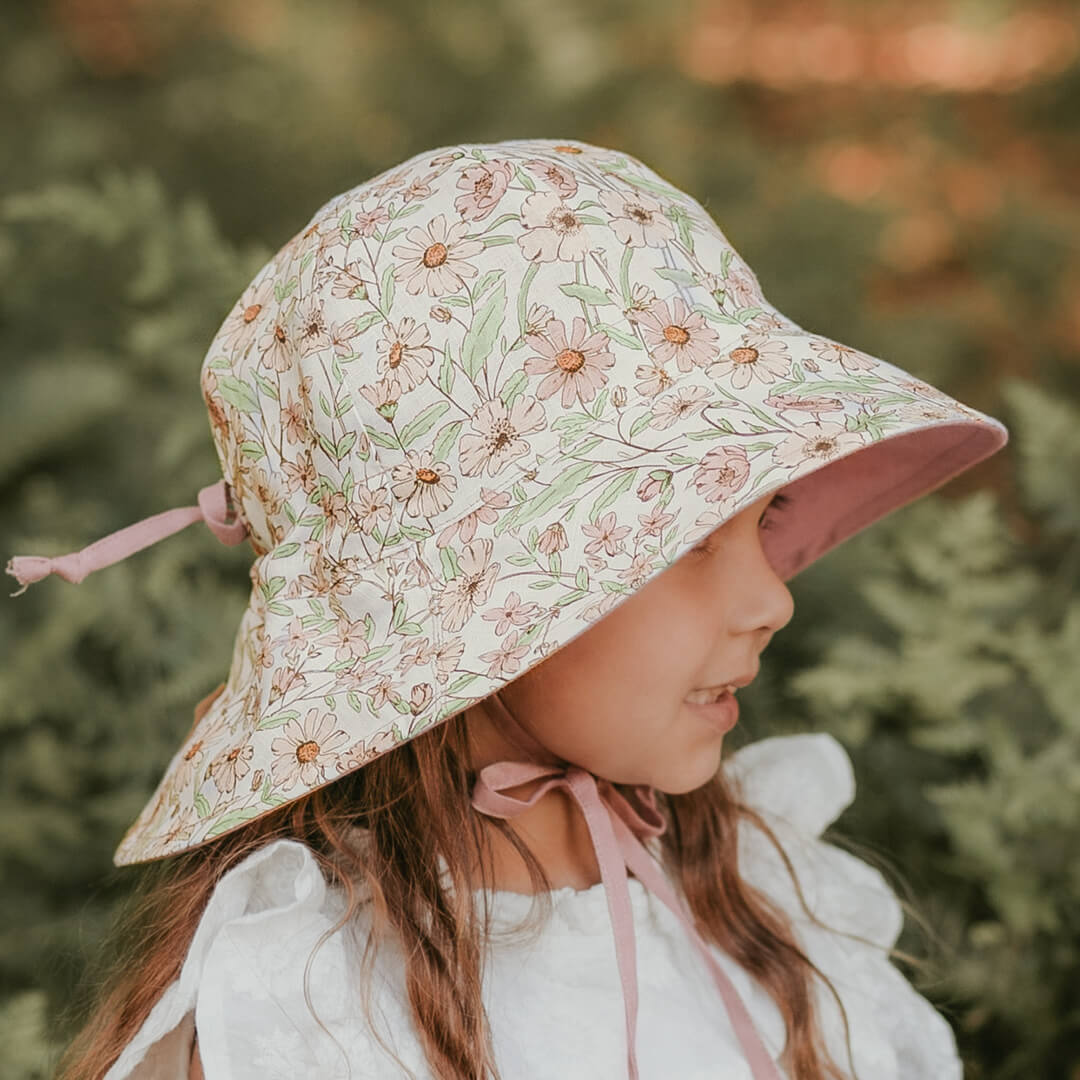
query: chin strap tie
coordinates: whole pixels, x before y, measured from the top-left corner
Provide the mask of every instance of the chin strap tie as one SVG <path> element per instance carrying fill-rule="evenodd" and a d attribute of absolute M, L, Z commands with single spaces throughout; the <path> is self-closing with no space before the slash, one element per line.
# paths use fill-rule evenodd
<path fill-rule="evenodd" d="M 228 522 L 229 496 L 227 481 L 222 479 L 199 490 L 198 505 L 170 509 L 135 523 L 100 539 L 81 550 L 53 558 L 38 556 L 17 556 L 10 558 L 5 571 L 16 578 L 23 587 L 10 596 L 21 595 L 29 585 L 54 572 L 71 583 L 78 584 L 91 572 L 117 562 L 197 521 L 205 521 L 211 532 L 224 544 L 233 546 L 243 542 L 247 536 L 246 524 L 238 518 Z"/>
<path fill-rule="evenodd" d="M 639 811 L 609 782 L 579 767 L 556 759 L 521 727 L 496 693 L 490 698 L 504 718 L 504 731 L 526 748 L 528 760 L 501 760 L 481 768 L 472 795 L 473 807 L 492 817 L 511 818 L 532 806 L 553 788 L 566 788 L 581 808 L 592 840 L 608 902 L 625 1005 L 629 1080 L 639 1080 L 636 1052 L 636 1022 L 638 1003 L 634 925 L 627 881 L 628 869 L 675 914 L 705 961 L 725 1005 L 755 1080 L 781 1080 L 780 1074 L 731 981 L 695 927 L 690 916 L 657 862 L 638 837 L 655 837 L 665 832 L 666 822 L 656 806 L 654 789 L 640 784 L 634 789 L 643 808 Z M 546 777 L 527 800 L 505 794 L 505 790 Z"/>

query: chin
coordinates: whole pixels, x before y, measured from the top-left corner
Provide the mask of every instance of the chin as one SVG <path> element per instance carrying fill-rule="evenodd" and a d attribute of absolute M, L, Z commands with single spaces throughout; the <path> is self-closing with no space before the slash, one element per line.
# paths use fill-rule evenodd
<path fill-rule="evenodd" d="M 651 782 L 652 786 L 669 795 L 680 795 L 696 790 L 712 780 L 720 766 L 721 760 L 719 745 L 716 750 L 699 751 L 692 763 L 666 773 Z"/>

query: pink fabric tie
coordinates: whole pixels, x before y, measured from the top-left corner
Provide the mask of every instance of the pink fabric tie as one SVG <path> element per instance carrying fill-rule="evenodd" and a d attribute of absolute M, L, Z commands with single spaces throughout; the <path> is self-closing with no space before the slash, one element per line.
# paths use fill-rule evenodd
<path fill-rule="evenodd" d="M 199 520 L 204 520 L 214 535 L 224 544 L 232 546 L 243 542 L 247 536 L 246 524 L 238 518 L 232 523 L 227 522 L 228 504 L 227 482 L 223 479 L 199 490 L 198 505 L 171 509 L 142 520 L 102 538 L 82 550 L 53 558 L 37 556 L 17 556 L 10 558 L 5 571 L 14 576 L 23 587 L 10 596 L 21 595 L 29 585 L 53 572 L 72 583 L 80 583 L 90 572 L 119 561 Z"/>
<path fill-rule="evenodd" d="M 693 925 L 693 921 L 655 859 L 641 843 L 639 836 L 654 837 L 663 833 L 667 824 L 656 806 L 654 789 L 639 784 L 635 789 L 644 810 L 640 813 L 608 780 L 597 778 L 586 770 L 555 758 L 516 721 L 497 693 L 489 698 L 502 714 L 504 732 L 521 745 L 532 760 L 501 760 L 481 768 L 472 793 L 472 805 L 483 814 L 510 819 L 532 806 L 554 787 L 566 787 L 581 808 L 596 852 L 613 929 L 625 1007 L 629 1080 L 639 1080 L 636 1052 L 636 1022 L 638 1003 L 634 926 L 627 881 L 628 869 L 675 914 L 705 961 L 725 1005 L 755 1080 L 782 1080 L 733 984 Z M 505 794 L 505 790 L 547 776 L 527 800 Z"/>

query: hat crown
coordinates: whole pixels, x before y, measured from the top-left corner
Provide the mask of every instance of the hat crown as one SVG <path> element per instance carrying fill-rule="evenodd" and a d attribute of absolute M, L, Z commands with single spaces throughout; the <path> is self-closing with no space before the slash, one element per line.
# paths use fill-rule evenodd
<path fill-rule="evenodd" d="M 611 421 L 615 410 L 641 395 L 700 380 L 700 369 L 748 329 L 794 325 L 765 301 L 755 275 L 700 204 L 632 156 L 578 142 L 534 139 L 440 148 L 418 155 L 333 198 L 260 270 L 216 335 L 202 367 L 202 383 L 222 468 L 240 501 L 257 553 L 312 536 L 312 525 L 353 537 L 346 557 L 368 562 L 459 519 L 582 441 L 589 414 Z M 635 433 L 635 442 L 656 451 L 636 458 L 637 465 L 665 466 L 665 432 L 652 428 Z M 657 364 L 657 342 L 679 363 Z"/>

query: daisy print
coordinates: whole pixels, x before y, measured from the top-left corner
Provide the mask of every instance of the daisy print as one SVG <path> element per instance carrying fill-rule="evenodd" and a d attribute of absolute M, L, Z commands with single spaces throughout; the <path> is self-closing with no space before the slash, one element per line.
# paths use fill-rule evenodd
<path fill-rule="evenodd" d="M 411 516 L 432 517 L 451 506 L 453 493 L 457 486 L 457 478 L 449 472 L 449 463 L 434 460 L 433 450 L 425 450 L 419 453 L 406 451 L 407 462 L 393 467 L 391 489 L 395 498 L 404 501 L 406 512 Z"/>
<path fill-rule="evenodd" d="M 847 431 L 842 424 L 831 422 L 811 422 L 798 427 L 773 449 L 772 456 L 775 462 L 788 466 L 799 466 L 808 461 L 820 463 L 840 457 L 864 444 L 866 440 L 862 433 Z"/>
<path fill-rule="evenodd" d="M 395 281 L 403 282 L 406 290 L 412 296 L 424 291 L 432 298 L 454 293 L 465 287 L 465 278 L 474 278 L 479 271 L 469 260 L 484 250 L 483 241 L 465 239 L 470 224 L 459 220 L 448 227 L 445 214 L 440 213 L 434 217 L 426 227 L 413 226 L 406 234 L 408 242 L 394 247 L 391 253 L 403 261 L 394 270 Z"/>
<path fill-rule="evenodd" d="M 812 340 L 808 344 L 822 360 L 832 363 L 839 363 L 845 372 L 852 374 L 860 370 L 868 370 L 877 366 L 877 362 L 865 354 L 851 347 L 829 340 Z"/>
<path fill-rule="evenodd" d="M 433 359 L 433 349 L 428 343 L 430 334 L 425 324 L 418 324 L 413 318 L 406 316 L 395 326 L 389 324 L 383 325 L 381 339 L 376 343 L 377 367 L 380 376 L 394 382 L 398 389 L 398 395 L 411 390 L 426 377 L 426 372 Z"/>
<path fill-rule="evenodd" d="M 674 228 L 663 212 L 662 206 L 658 201 L 638 192 L 626 193 L 611 191 L 603 191 L 598 194 L 598 199 L 611 216 L 610 226 L 622 246 L 659 248 L 675 237 Z"/>
<path fill-rule="evenodd" d="M 674 395 L 669 396 L 654 405 L 651 427 L 665 429 L 693 414 L 699 414 L 711 399 L 710 393 L 701 386 L 680 387 Z"/>
<path fill-rule="evenodd" d="M 333 729 L 337 719 L 330 711 L 320 716 L 316 707 L 309 710 L 303 722 L 294 718 L 287 721 L 280 736 L 272 741 L 271 750 L 274 756 L 271 767 L 274 785 L 287 791 L 301 781 L 307 789 L 327 780 L 326 769 L 337 763 L 339 750 L 349 740 L 345 730 Z"/>
<path fill-rule="evenodd" d="M 548 322 L 545 334 L 529 338 L 530 345 L 542 355 L 526 358 L 523 368 L 528 375 L 544 375 L 537 389 L 539 399 L 546 399 L 561 390 L 561 403 L 565 409 L 573 406 L 576 397 L 583 405 L 592 400 L 608 380 L 604 370 L 615 365 L 615 359 L 608 348 L 608 337 L 600 331 L 589 334 L 585 320 L 575 316 L 571 335 L 568 341 L 564 322 L 555 318 Z"/>
<path fill-rule="evenodd" d="M 509 410 L 499 397 L 484 403 L 471 418 L 473 432 L 461 436 L 459 444 L 459 458 L 462 472 L 466 475 L 474 475 L 486 471 L 489 477 L 497 475 L 512 461 L 529 453 L 531 448 L 524 436 L 543 429 L 546 423 L 546 412 L 534 397 L 524 395 L 515 399 Z"/>
<path fill-rule="evenodd" d="M 229 315 L 221 329 L 220 334 L 222 345 L 228 349 L 240 349 L 255 336 L 257 322 L 274 297 L 274 280 L 271 275 L 258 284 L 250 286 Z"/>
<path fill-rule="evenodd" d="M 770 384 L 789 372 L 791 365 L 786 343 L 768 338 L 764 334 L 751 333 L 743 335 L 741 344 L 730 350 L 707 369 L 710 376 L 717 379 L 729 378 L 733 388 L 741 390 L 746 388 L 754 378 L 765 384 Z"/>
<path fill-rule="evenodd" d="M 691 311 L 682 299 L 675 297 L 670 302 L 662 301 L 636 316 L 636 320 L 641 329 L 646 347 L 658 363 L 666 364 L 675 359 L 681 372 L 690 372 L 695 366 L 704 367 L 716 356 L 719 338 L 715 331 L 707 325 L 702 315 Z"/>
<path fill-rule="evenodd" d="M 577 180 L 574 174 L 563 166 L 540 159 L 530 159 L 522 163 L 522 167 L 530 173 L 536 176 L 556 191 L 562 199 L 569 199 L 576 195 L 578 188 Z"/>
<path fill-rule="evenodd" d="M 235 789 L 237 782 L 250 771 L 250 760 L 254 753 L 254 747 L 250 742 L 241 746 L 233 747 L 213 760 L 207 767 L 207 775 L 212 778 L 217 789 L 223 794 L 229 794 Z"/>

